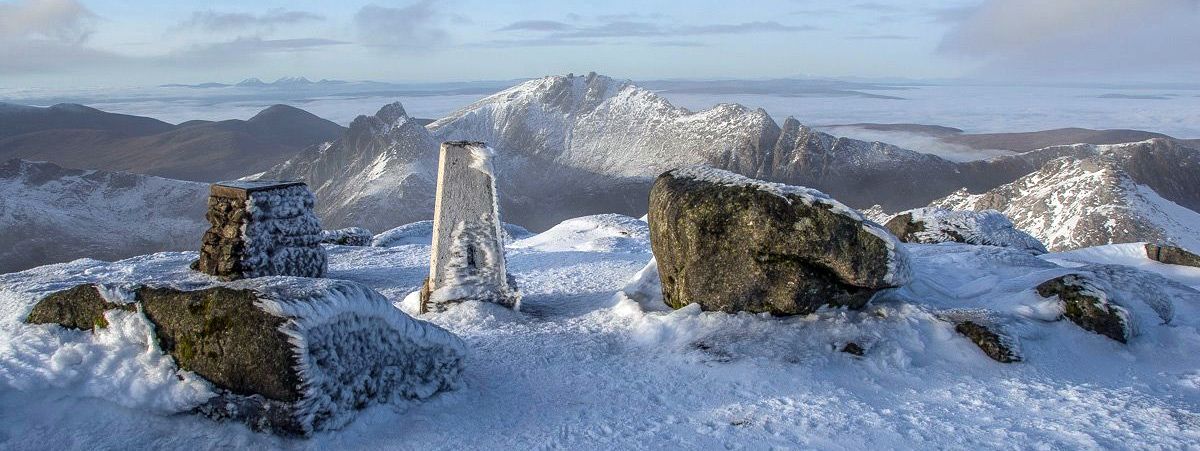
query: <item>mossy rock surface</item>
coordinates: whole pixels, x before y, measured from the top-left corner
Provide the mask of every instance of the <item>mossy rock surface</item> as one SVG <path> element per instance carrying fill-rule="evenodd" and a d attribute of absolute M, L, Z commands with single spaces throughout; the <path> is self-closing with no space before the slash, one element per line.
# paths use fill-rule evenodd
<path fill-rule="evenodd" d="M 292 349 L 285 334 L 278 329 L 287 320 L 267 313 L 254 305 L 258 296 L 254 291 L 217 287 L 194 291 L 144 287 L 137 290 L 137 297 L 147 317 L 155 326 L 155 333 L 163 350 L 172 356 L 181 368 L 194 372 L 220 387 L 242 395 L 259 394 L 278 401 L 293 401 L 300 398 L 299 388 L 300 382 Z"/>
<path fill-rule="evenodd" d="M 1021 361 L 1019 354 L 1004 337 L 987 326 L 973 321 L 962 321 L 955 325 L 956 332 L 963 335 L 975 344 L 989 357 L 1001 363 L 1012 363 Z"/>
<path fill-rule="evenodd" d="M 110 302 L 103 297 L 96 285 L 86 284 L 53 293 L 40 301 L 35 305 L 25 322 L 31 324 L 58 324 L 64 327 L 85 330 L 108 327 L 108 323 L 104 316 L 104 312 L 109 310 L 118 309 L 129 311 L 136 311 L 136 306 L 132 304 L 121 304 Z"/>
<path fill-rule="evenodd" d="M 1068 274 L 1042 283 L 1036 287 L 1038 294 L 1047 298 L 1057 296 L 1062 304 L 1065 317 L 1082 328 L 1110 338 L 1122 343 L 1127 343 L 1130 338 L 1129 315 L 1126 310 L 1110 302 L 1105 294 L 1085 277 L 1077 274 Z"/>
<path fill-rule="evenodd" d="M 879 290 L 893 285 L 889 267 L 895 241 L 887 241 L 876 233 L 888 234 L 880 228 L 875 234 L 866 230 L 862 221 L 830 205 L 799 194 L 782 194 L 752 183 L 733 184 L 680 174 L 675 170 L 660 175 L 651 190 L 648 215 L 653 252 L 658 263 L 665 302 L 674 309 L 695 303 L 709 311 L 769 313 L 779 315 L 808 314 L 825 305 L 861 307 Z"/>

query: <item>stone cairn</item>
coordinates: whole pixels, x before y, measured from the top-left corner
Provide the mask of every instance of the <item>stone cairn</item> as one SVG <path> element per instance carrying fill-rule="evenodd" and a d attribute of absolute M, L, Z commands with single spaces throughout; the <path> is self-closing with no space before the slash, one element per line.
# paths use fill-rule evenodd
<path fill-rule="evenodd" d="M 441 310 L 451 303 L 467 300 L 493 302 L 519 309 L 519 296 L 514 283 L 506 274 L 503 235 L 499 216 L 491 149 L 483 142 L 452 141 L 441 144 L 436 192 L 430 271 L 421 291 L 421 312 Z"/>
<path fill-rule="evenodd" d="M 321 228 L 313 210 L 315 199 L 304 183 L 298 182 L 261 180 L 220 182 L 211 186 L 206 217 L 212 226 L 205 233 L 196 270 L 229 280 L 269 276 L 324 277 L 327 266 L 327 256 L 321 245 Z"/>

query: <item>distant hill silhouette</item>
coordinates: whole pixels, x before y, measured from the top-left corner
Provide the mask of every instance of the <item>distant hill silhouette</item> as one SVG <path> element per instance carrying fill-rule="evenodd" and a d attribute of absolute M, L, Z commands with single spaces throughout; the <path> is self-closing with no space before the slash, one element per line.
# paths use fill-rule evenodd
<path fill-rule="evenodd" d="M 284 105 L 273 105 L 247 120 L 206 121 L 194 120 L 175 125 L 150 118 L 111 113 L 80 105 L 60 104 L 45 108 L 0 103 L 0 161 L 15 158 L 52 162 L 63 166 L 139 173 L 192 181 L 214 181 L 241 177 L 263 171 L 285 160 L 308 146 L 335 139 L 345 131 L 343 127 L 300 109 Z"/>

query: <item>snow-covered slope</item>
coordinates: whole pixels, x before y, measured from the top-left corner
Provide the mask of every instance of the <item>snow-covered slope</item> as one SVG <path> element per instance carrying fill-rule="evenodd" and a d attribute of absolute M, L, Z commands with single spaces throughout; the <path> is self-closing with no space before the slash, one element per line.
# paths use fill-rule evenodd
<path fill-rule="evenodd" d="M 203 184 L 127 173 L 68 169 L 49 163 L 13 159 L 0 164 L 0 232 L 0 273 L 83 257 L 114 259 L 157 251 L 198 249 L 207 224 L 204 215 L 209 186 Z"/>
<path fill-rule="evenodd" d="M 960 210 L 999 210 L 1011 219 L 1017 228 L 1038 238 L 1051 250 L 1058 251 L 1105 244 L 1148 241 L 1171 243 L 1194 250 L 1200 249 L 1200 214 L 1164 198 L 1148 186 L 1137 182 L 1127 170 L 1127 160 L 1123 161 L 1123 145 L 1110 146 L 1090 146 L 1082 150 L 1097 151 L 1094 155 L 1082 158 L 1064 157 L 1049 162 L 1039 170 L 1013 182 L 980 194 L 971 194 L 963 190 L 933 202 L 931 206 Z M 1189 189 L 1196 190 L 1196 184 Z"/>
<path fill-rule="evenodd" d="M 831 449 L 1185 448 L 1200 441 L 1200 363 L 1194 350 L 1200 345 L 1200 310 L 1175 283 L 1140 274 L 1134 280 L 1175 286 L 1172 325 L 1149 324 L 1126 346 L 1063 321 L 1046 322 L 1055 304 L 1036 295 L 1031 285 L 1074 269 L 1056 265 L 1120 261 L 1164 266 L 1108 246 L 1082 254 L 1054 254 L 1039 258 L 1011 249 L 953 244 L 909 245 L 915 282 L 859 311 L 829 309 L 807 316 L 787 317 L 702 312 L 694 308 L 655 312 L 615 295 L 651 258 L 635 219 L 605 216 L 573 220 L 548 233 L 514 243 L 508 249 L 509 267 L 525 293 L 521 313 L 490 304 L 466 303 L 443 312 L 419 315 L 462 337 L 468 348 L 462 387 L 420 404 L 372 407 L 340 431 L 319 433 L 304 443 L 250 432 L 246 428 L 190 415 L 172 415 L 203 395 L 193 381 L 175 379 L 169 362 L 133 345 L 108 350 L 101 345 L 64 347 L 47 360 L 34 359 L 58 341 L 78 341 L 78 333 L 19 325 L 17 316 L 39 294 L 89 279 L 151 273 L 164 282 L 198 277 L 185 269 L 194 252 L 155 254 L 112 263 L 83 260 L 0 277 L 0 448 L 42 448 L 50 436 L 58 449 L 130 448 L 151 445 L 164 448 L 463 449 L 595 448 L 618 449 L 724 449 L 813 448 Z M 428 272 L 429 245 L 405 245 L 391 248 L 330 246 L 330 276 L 364 283 L 396 302 L 418 287 Z M 941 318 L 949 307 L 991 308 L 1014 316 L 1009 329 L 1021 345 L 1022 363 L 995 363 Z M 1170 278 L 1198 287 L 1200 269 L 1184 268 Z M 865 349 L 861 358 L 838 350 L 849 341 Z M 116 328 L 96 339 L 127 332 Z M 136 378 L 144 369 L 156 379 Z"/>

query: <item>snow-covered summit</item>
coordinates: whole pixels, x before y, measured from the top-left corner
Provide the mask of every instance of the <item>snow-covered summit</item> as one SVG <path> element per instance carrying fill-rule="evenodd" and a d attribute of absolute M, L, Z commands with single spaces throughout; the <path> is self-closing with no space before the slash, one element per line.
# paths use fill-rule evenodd
<path fill-rule="evenodd" d="M 422 404 L 398 403 L 366 410 L 341 431 L 316 433 L 303 446 L 338 449 L 595 447 L 782 448 L 1005 448 L 1015 444 L 1056 448 L 1185 448 L 1200 439 L 1194 420 L 1200 412 L 1200 372 L 1195 350 L 1200 343 L 1194 288 L 1200 287 L 1200 269 L 1159 264 L 1136 252 L 1137 246 L 1110 246 L 1038 257 L 1014 249 L 958 244 L 903 244 L 912 257 L 913 283 L 872 301 L 864 310 L 823 309 L 811 315 L 788 317 L 645 308 L 616 294 L 651 258 L 649 246 L 631 238 L 616 247 L 587 244 L 639 233 L 631 218 L 582 218 L 508 249 L 509 267 L 526 293 L 521 313 L 474 301 L 420 317 L 461 337 L 467 348 L 461 387 Z M 107 330 L 88 338 L 76 332 L 18 324 L 20 310 L 39 294 L 95 279 L 146 276 L 182 283 L 204 277 L 186 269 L 195 252 L 151 254 L 113 263 L 83 260 L 0 276 L 0 409 L 9 414 L 0 429 L 5 445 L 18 449 L 42 447 L 48 426 L 92 447 L 125 448 L 151 442 L 169 448 L 222 446 L 270 449 L 297 444 L 180 412 L 204 398 L 205 386 L 194 378 L 179 379 L 170 359 L 153 357 L 134 313 L 118 315 Z M 1139 330 L 1127 345 L 1056 319 L 1061 313 L 1057 299 L 1040 297 L 1031 287 L 1064 274 L 1102 275 L 1114 291 L 1113 302 L 1127 302 Z M 428 273 L 429 245 L 410 244 L 395 248 L 331 246 L 330 277 L 364 284 L 394 303 L 418 288 Z M 993 362 L 946 318 L 989 319 L 1020 348 L 1021 363 Z M 1159 299 L 1138 292 L 1168 293 L 1170 324 L 1163 325 Z M 1159 275 L 1109 268 L 1095 263 L 1131 265 Z M 514 412 L 520 412 L 520 434 L 497 433 L 513 428 Z M 849 342 L 861 347 L 862 356 L 841 352 Z"/>

